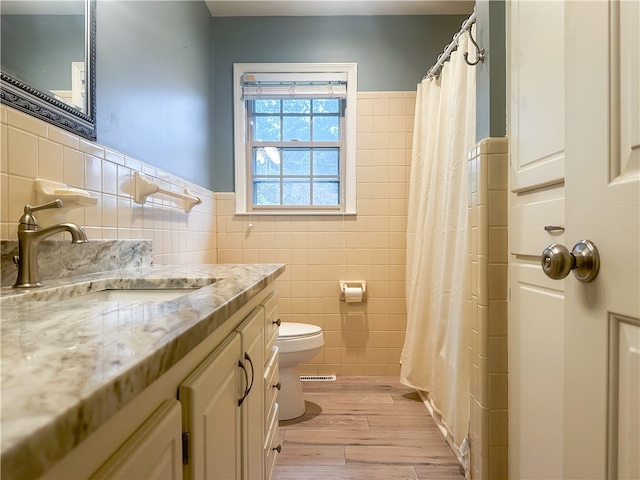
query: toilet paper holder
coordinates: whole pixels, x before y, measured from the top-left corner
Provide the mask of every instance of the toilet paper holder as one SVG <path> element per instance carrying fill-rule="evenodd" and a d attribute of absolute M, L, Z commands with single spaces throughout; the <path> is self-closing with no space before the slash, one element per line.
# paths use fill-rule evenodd
<path fill-rule="evenodd" d="M 347 288 L 360 288 L 362 291 L 362 301 L 366 300 L 366 281 L 339 281 L 341 294 L 340 295 L 340 300 L 346 301 L 345 292 Z"/>

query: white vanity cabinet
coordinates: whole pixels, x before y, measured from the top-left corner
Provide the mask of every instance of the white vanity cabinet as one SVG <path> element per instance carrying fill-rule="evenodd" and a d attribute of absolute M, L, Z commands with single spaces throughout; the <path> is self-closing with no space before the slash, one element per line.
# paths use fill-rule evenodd
<path fill-rule="evenodd" d="M 185 479 L 235 480 L 248 479 L 260 479 L 262 470 L 262 409 L 261 376 L 258 370 L 263 363 L 263 337 L 264 309 L 259 305 L 247 318 L 179 387 L 179 397 L 183 407 L 183 423 L 188 440 Z"/>
<path fill-rule="evenodd" d="M 188 460 L 185 466 L 185 479 L 240 480 L 260 480 L 269 478 L 277 450 L 272 444 L 274 429 L 277 442 L 277 427 L 273 427 L 273 418 L 277 419 L 275 403 L 278 363 L 277 348 L 270 346 L 268 359 L 265 353 L 265 304 L 261 304 L 244 320 L 219 348 L 210 355 L 179 387 L 179 396 L 183 409 L 183 423 L 188 439 Z M 277 294 L 270 298 L 277 300 Z"/>
<path fill-rule="evenodd" d="M 264 321 L 264 342 L 265 359 L 263 387 L 264 391 L 264 412 L 263 416 L 264 426 L 264 456 L 264 480 L 270 480 L 277 455 L 281 449 L 279 441 L 277 393 L 280 389 L 279 372 L 279 360 L 278 349 L 276 345 L 280 322 L 278 307 L 278 293 L 274 291 L 261 303 L 265 310 Z"/>
<path fill-rule="evenodd" d="M 95 479 L 116 480 L 128 480 L 132 479 L 145 480 L 179 480 L 183 479 L 181 427 L 181 406 L 177 400 L 171 399 L 164 402 L 158 409 L 134 434 L 91 478 Z"/>
<path fill-rule="evenodd" d="M 135 398 L 43 476 L 47 479 L 90 478 L 101 479 L 174 479 L 269 480 L 278 450 L 277 414 L 278 364 L 277 349 L 274 345 L 277 337 L 277 293 L 268 286 L 219 327 L 166 373 Z"/>

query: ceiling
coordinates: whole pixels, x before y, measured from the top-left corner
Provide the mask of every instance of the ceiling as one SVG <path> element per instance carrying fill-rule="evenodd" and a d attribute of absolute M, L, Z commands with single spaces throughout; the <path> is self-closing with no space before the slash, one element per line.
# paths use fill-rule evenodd
<path fill-rule="evenodd" d="M 331 16 L 354 15 L 428 15 L 471 14 L 475 1 L 457 0 L 280 0 L 276 1 L 268 0 L 205 0 L 212 16 L 219 17 L 250 16 Z"/>

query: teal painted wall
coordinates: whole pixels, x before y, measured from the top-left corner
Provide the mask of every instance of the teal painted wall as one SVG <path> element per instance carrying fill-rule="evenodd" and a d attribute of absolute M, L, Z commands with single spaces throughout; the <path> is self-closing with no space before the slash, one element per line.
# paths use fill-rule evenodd
<path fill-rule="evenodd" d="M 467 16 L 306 17 L 212 18 L 203 1 L 119 1 L 98 2 L 97 69 L 98 142 L 216 191 L 233 191 L 232 63 L 240 62 L 358 62 L 360 91 L 413 90 Z M 503 0 L 477 0 L 478 41 L 487 51 L 486 61 L 478 67 L 477 88 L 477 138 L 505 135 L 506 109 L 505 5 Z"/>
<path fill-rule="evenodd" d="M 232 63 L 307 62 L 358 62 L 359 91 L 413 91 L 467 16 L 451 16 L 369 16 L 347 17 L 217 17 L 212 19 L 213 62 L 214 160 L 214 191 L 234 191 L 232 81 Z"/>
<path fill-rule="evenodd" d="M 97 135 L 99 143 L 208 188 L 213 189 L 211 142 L 211 81 L 212 67 L 211 44 L 211 16 L 204 2 L 186 1 L 120 1 L 97 1 Z"/>
<path fill-rule="evenodd" d="M 505 4 L 504 0 L 476 0 L 476 27 L 478 44 L 486 50 L 486 56 L 484 62 L 477 67 L 476 88 L 476 139 L 479 141 L 487 137 L 501 137 L 506 135 L 506 29 Z"/>

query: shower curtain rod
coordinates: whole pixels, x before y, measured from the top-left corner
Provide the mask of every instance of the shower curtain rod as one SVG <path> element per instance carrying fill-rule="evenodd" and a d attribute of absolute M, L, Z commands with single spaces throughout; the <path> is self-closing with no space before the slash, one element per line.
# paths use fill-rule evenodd
<path fill-rule="evenodd" d="M 471 29 L 472 25 L 476 22 L 476 15 L 475 10 L 462 24 L 461 28 L 453 37 L 452 42 L 446 46 L 442 54 L 439 55 L 436 62 L 429 70 L 423 78 L 424 79 L 432 77 L 437 77 L 445 63 L 449 58 L 452 52 L 457 48 L 460 35 L 466 31 Z M 465 60 L 470 65 L 474 65 L 483 60 L 484 56 L 484 49 L 480 49 L 472 37 L 472 40 L 478 52 L 477 60 L 474 64 L 467 60 L 467 56 L 465 53 Z"/>

